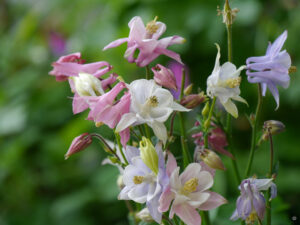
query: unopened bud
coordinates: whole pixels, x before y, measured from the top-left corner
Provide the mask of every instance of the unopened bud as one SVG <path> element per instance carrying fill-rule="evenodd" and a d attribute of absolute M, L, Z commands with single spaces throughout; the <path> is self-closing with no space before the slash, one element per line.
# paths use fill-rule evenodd
<path fill-rule="evenodd" d="M 264 140 L 268 140 L 268 136 L 269 134 L 273 135 L 278 134 L 284 131 L 285 130 L 285 126 L 282 122 L 274 120 L 268 120 L 270 121 L 265 121 L 263 127 L 264 131 L 262 139 Z"/>
<path fill-rule="evenodd" d="M 125 186 L 123 180 L 123 176 L 121 175 L 119 175 L 117 179 L 117 184 L 120 189 L 123 189 Z"/>
<path fill-rule="evenodd" d="M 192 109 L 196 107 L 205 101 L 205 96 L 203 92 L 202 92 L 198 94 L 193 94 L 183 97 L 181 101 L 180 100 L 180 104 L 184 106 L 189 109 Z"/>
<path fill-rule="evenodd" d="M 79 136 L 74 138 L 66 154 L 65 155 L 65 159 L 67 159 L 72 155 L 83 150 L 89 146 L 92 142 L 92 136 L 88 133 L 84 133 Z"/>
<path fill-rule="evenodd" d="M 192 82 L 191 84 L 187 86 L 184 90 L 184 95 L 188 95 L 192 92 L 193 86 Z"/>
<path fill-rule="evenodd" d="M 158 174 L 158 155 L 155 148 L 150 140 L 145 137 L 142 137 L 142 141 L 140 141 L 140 155 L 142 160 L 147 166 L 150 169 L 156 174 Z"/>
<path fill-rule="evenodd" d="M 103 91 L 101 82 L 99 79 L 92 75 L 87 73 L 79 73 L 77 77 L 72 77 L 72 78 L 74 81 L 75 88 L 77 93 L 81 96 L 99 96 L 105 93 Z"/>
<path fill-rule="evenodd" d="M 229 0 L 226 0 L 224 5 L 224 9 L 221 11 L 218 6 L 217 10 L 218 14 L 218 15 L 222 15 L 223 17 L 223 23 L 227 24 L 225 25 L 227 26 L 232 25 L 237 13 L 239 12 L 239 8 L 238 10 L 237 8 L 231 9 L 229 4 Z"/>
<path fill-rule="evenodd" d="M 207 101 L 202 111 L 202 115 L 205 119 L 207 117 L 209 113 L 210 107 L 209 101 Z"/>
<path fill-rule="evenodd" d="M 108 156 L 109 160 L 114 164 L 116 164 L 120 162 L 119 159 L 114 156 Z"/>
<path fill-rule="evenodd" d="M 297 67 L 295 66 L 291 66 L 288 71 L 289 73 L 289 74 L 297 72 Z"/>
<path fill-rule="evenodd" d="M 226 169 L 222 161 L 218 155 L 214 152 L 208 149 L 204 149 L 201 153 L 200 151 L 200 158 L 205 164 L 214 169 L 224 170 Z"/>
<path fill-rule="evenodd" d="M 177 90 L 177 86 L 175 77 L 172 71 L 169 69 L 159 64 L 156 65 L 156 66 L 152 68 L 152 70 L 154 74 L 154 79 L 156 83 L 164 87 L 171 89 Z"/>
<path fill-rule="evenodd" d="M 150 214 L 149 210 L 147 209 L 149 208 L 145 208 L 143 209 L 139 212 L 136 214 L 136 217 L 142 221 L 147 222 L 152 222 L 154 221 Z"/>

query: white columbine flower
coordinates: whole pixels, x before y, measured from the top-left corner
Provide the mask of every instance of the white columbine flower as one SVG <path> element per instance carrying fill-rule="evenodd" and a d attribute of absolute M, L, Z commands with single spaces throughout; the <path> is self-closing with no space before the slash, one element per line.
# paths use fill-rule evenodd
<path fill-rule="evenodd" d="M 131 101 L 130 112 L 123 115 L 119 123 L 116 128 L 116 131 L 119 132 L 127 128 L 127 127 L 146 123 L 153 129 L 155 135 L 166 144 L 167 138 L 167 131 L 164 123 L 170 115 L 174 110 L 179 111 L 190 111 L 174 101 L 172 94 L 167 90 L 156 84 L 154 80 L 139 79 L 132 82 L 128 87 L 129 91 L 131 95 Z"/>
<path fill-rule="evenodd" d="M 215 65 L 212 74 L 208 77 L 207 82 L 207 95 L 212 98 L 216 96 L 224 107 L 226 111 L 236 118 L 238 117 L 238 111 L 236 106 L 231 100 L 239 101 L 247 104 L 246 100 L 239 96 L 240 92 L 239 86 L 241 81 L 240 72 L 247 67 L 242 66 L 236 70 L 236 66 L 230 62 L 227 62 L 220 66 L 220 48 L 218 44 L 216 44 L 218 51 L 216 58 Z"/>

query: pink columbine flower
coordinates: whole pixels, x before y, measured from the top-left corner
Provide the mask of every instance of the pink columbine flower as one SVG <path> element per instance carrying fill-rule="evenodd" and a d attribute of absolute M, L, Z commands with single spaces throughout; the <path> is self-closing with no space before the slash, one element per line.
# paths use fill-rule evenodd
<path fill-rule="evenodd" d="M 145 26 L 141 18 L 137 16 L 132 18 L 128 25 L 130 29 L 129 37 L 123 38 L 116 40 L 105 46 L 103 50 L 116 47 L 126 42 L 127 42 L 127 49 L 124 56 L 130 63 L 135 63 L 142 68 L 150 63 L 160 55 L 165 55 L 181 63 L 182 63 L 180 55 L 172 51 L 167 49 L 168 46 L 175 44 L 179 44 L 184 43 L 185 39 L 179 36 L 174 36 L 168 37 L 158 40 L 160 36 L 164 33 L 166 29 L 166 25 L 164 23 L 156 21 L 156 18 Z M 137 49 L 139 53 L 137 58 L 133 57 Z"/>
<path fill-rule="evenodd" d="M 179 168 L 173 155 L 169 153 L 167 165 L 167 173 L 170 178 L 170 182 L 168 187 L 166 189 L 162 194 L 159 201 L 160 202 L 159 211 L 163 212 L 167 212 L 172 203 L 169 216 L 173 219 L 174 213 L 178 215 L 182 221 L 188 225 L 201 225 L 201 218 L 197 210 L 210 210 L 215 208 L 227 202 L 222 196 L 214 192 L 207 190 L 212 187 L 213 183 L 213 177 L 210 172 L 204 171 L 200 164 L 196 163 L 190 163 L 181 175 L 179 175 Z"/>
<path fill-rule="evenodd" d="M 55 76 L 57 81 L 64 81 L 68 80 L 69 77 L 78 76 L 79 73 L 86 73 L 91 74 L 98 78 L 100 77 L 112 69 L 112 67 L 108 62 L 102 61 L 86 64 L 82 64 L 85 62 L 84 61 L 81 57 L 81 53 L 77 52 L 79 53 L 74 53 L 64 56 L 60 57 L 56 62 L 52 63 L 53 69 L 53 70 L 49 72 L 49 74 Z"/>
<path fill-rule="evenodd" d="M 174 75 L 172 71 L 169 69 L 159 64 L 158 64 L 154 67 L 152 67 L 152 70 L 154 74 L 154 79 L 156 83 L 166 88 L 170 89 L 177 90 L 176 80 Z"/>
<path fill-rule="evenodd" d="M 72 155 L 81 151 L 87 148 L 92 142 L 92 136 L 88 133 L 84 133 L 74 138 L 66 154 L 65 155 L 65 159 L 67 159 Z"/>
<path fill-rule="evenodd" d="M 226 155 L 231 158 L 233 158 L 233 155 L 224 148 L 227 146 L 228 146 L 228 144 L 225 132 L 219 127 L 218 127 L 214 124 L 212 124 L 214 128 L 210 130 L 209 134 L 208 135 L 208 142 L 209 148 L 222 154 Z M 197 133 L 192 135 L 192 136 L 194 139 L 194 143 L 199 146 L 204 146 L 204 141 L 203 132 L 199 132 Z M 197 121 L 194 126 L 198 126 L 201 124 Z"/>

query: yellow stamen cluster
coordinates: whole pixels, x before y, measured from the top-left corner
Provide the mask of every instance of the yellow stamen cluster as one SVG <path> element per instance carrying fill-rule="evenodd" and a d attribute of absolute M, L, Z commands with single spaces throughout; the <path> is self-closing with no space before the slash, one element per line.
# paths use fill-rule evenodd
<path fill-rule="evenodd" d="M 152 96 L 148 98 L 150 99 L 147 100 L 147 102 L 151 107 L 157 107 L 159 102 L 158 101 L 157 97 L 156 96 Z"/>
<path fill-rule="evenodd" d="M 183 187 L 183 191 L 186 193 L 190 193 L 196 191 L 198 184 L 198 179 L 196 178 L 192 178 L 186 182 Z"/>
<path fill-rule="evenodd" d="M 153 35 L 158 30 L 159 26 L 159 25 L 156 24 L 157 16 L 154 18 L 155 19 L 147 23 L 146 28 L 148 34 Z"/>
<path fill-rule="evenodd" d="M 257 213 L 254 211 L 252 211 L 248 217 L 246 219 L 246 223 L 247 225 L 250 224 L 254 224 L 257 219 Z"/>
<path fill-rule="evenodd" d="M 234 88 L 240 85 L 241 81 L 241 77 L 236 77 L 238 78 L 233 78 L 226 80 L 226 86 L 228 86 L 230 88 Z"/>
<path fill-rule="evenodd" d="M 291 66 L 288 71 L 289 73 L 289 74 L 297 72 L 297 67 L 295 66 Z"/>
<path fill-rule="evenodd" d="M 144 181 L 144 177 L 142 176 L 134 176 L 133 180 L 134 184 L 140 184 Z"/>

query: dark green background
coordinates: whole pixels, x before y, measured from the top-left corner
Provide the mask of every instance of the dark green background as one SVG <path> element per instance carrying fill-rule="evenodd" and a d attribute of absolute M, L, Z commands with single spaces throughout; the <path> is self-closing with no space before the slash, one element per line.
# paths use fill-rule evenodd
<path fill-rule="evenodd" d="M 101 162 L 106 154 L 96 142 L 85 151 L 65 161 L 64 155 L 74 137 L 84 132 L 97 131 L 109 138 L 110 132 L 105 126 L 96 129 L 93 123 L 85 120 L 87 114 L 72 115 L 71 101 L 68 97 L 72 96 L 67 83 L 57 83 L 53 77 L 47 75 L 51 68 L 51 63 L 58 58 L 49 48 L 49 35 L 51 31 L 59 32 L 65 39 L 67 44 L 66 54 L 79 51 L 88 62 L 106 60 L 114 66 L 114 70 L 129 82 L 134 79 L 144 77 L 144 70 L 128 63 L 123 57 L 126 45 L 102 53 L 102 48 L 111 41 L 128 35 L 127 23 L 135 15 L 141 16 L 145 22 L 158 16 L 159 20 L 167 24 L 167 30 L 163 37 L 176 34 L 186 37 L 186 44 L 170 47 L 181 54 L 190 71 L 190 78 L 195 85 L 205 89 L 206 78 L 213 69 L 216 53 L 215 42 L 220 44 L 222 53 L 221 62 L 226 62 L 226 31 L 221 17 L 217 17 L 216 9 L 218 4 L 222 9 L 223 1 L 211 0 L 81 0 L 1 0 L 0 6 L 0 225 L 61 225 L 126 224 L 127 210 L 123 202 L 117 201 L 118 189 L 116 182 L 118 170 L 110 166 L 102 166 Z M 273 40 L 287 28 L 289 34 L 285 47 L 290 54 L 294 65 L 299 68 L 300 13 L 299 0 L 232 0 L 231 5 L 240 9 L 233 27 L 233 51 L 234 63 L 238 66 L 244 64 L 247 57 L 264 54 L 268 42 Z M 276 104 L 269 92 L 265 99 L 262 120 L 276 119 L 282 121 L 286 126 L 286 132 L 274 138 L 276 162 L 279 159 L 279 172 L 277 181 L 279 196 L 273 203 L 274 215 L 274 225 L 299 224 L 300 172 L 299 121 L 300 105 L 300 78 L 298 73 L 291 74 L 291 86 L 286 90 L 280 89 L 280 108 L 275 112 Z M 250 143 L 250 128 L 245 115 L 254 111 L 256 100 L 256 85 L 249 84 L 243 71 L 242 96 L 248 101 L 250 108 L 238 103 L 241 116 L 234 123 L 234 144 L 238 151 L 239 167 L 244 170 Z M 227 197 L 230 203 L 211 213 L 215 225 L 235 224 L 228 220 L 233 210 L 237 192 L 237 186 L 233 177 L 229 159 L 222 157 L 228 168 L 227 172 L 217 172 L 215 190 Z M 261 177 L 265 176 L 268 166 L 268 144 L 264 143 L 256 153 L 253 172 Z M 168 63 L 168 58 L 162 56 L 158 59 L 161 64 Z M 189 126 L 193 124 L 195 114 L 191 113 Z M 296 222 L 292 222 L 292 216 L 297 216 Z M 180 151 L 173 146 L 173 151 Z"/>

